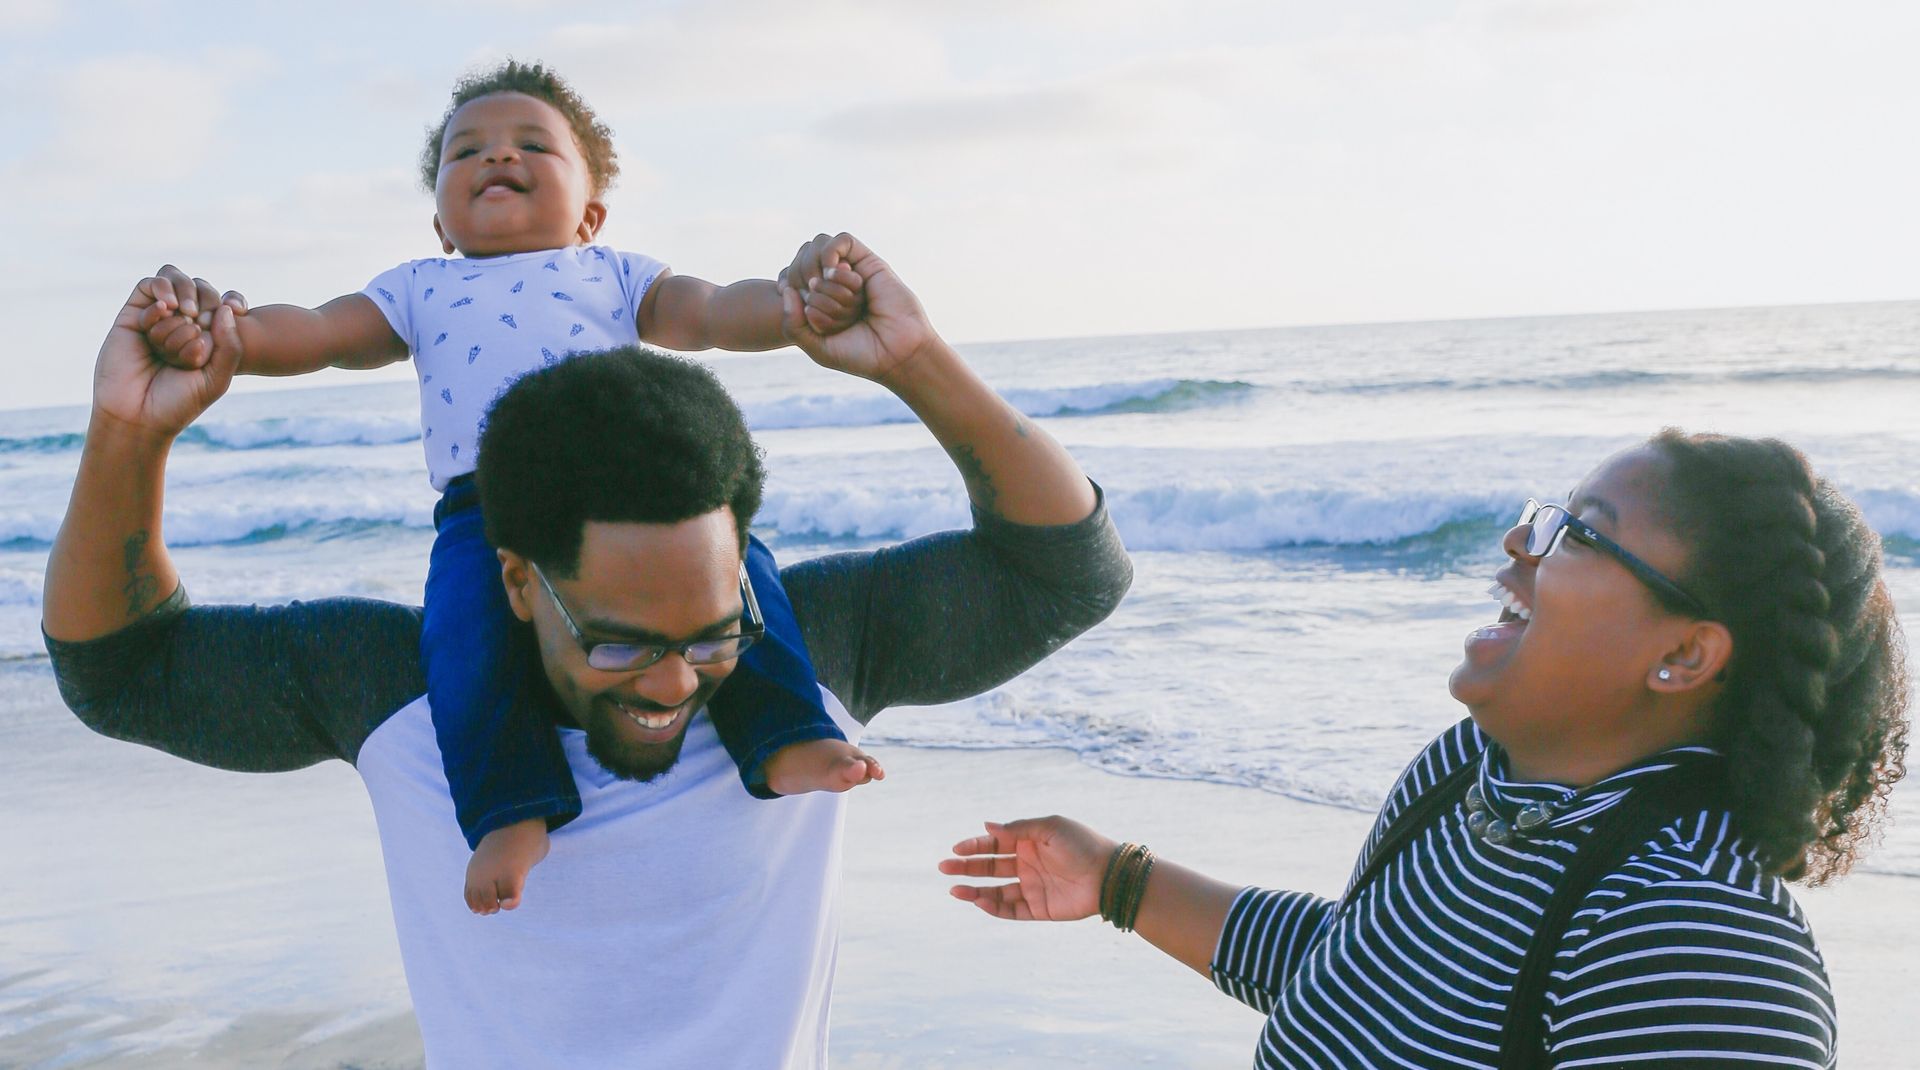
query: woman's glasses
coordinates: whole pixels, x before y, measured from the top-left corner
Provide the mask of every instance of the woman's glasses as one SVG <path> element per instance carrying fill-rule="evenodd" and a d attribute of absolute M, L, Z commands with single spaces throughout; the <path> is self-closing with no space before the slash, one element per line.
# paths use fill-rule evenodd
<path fill-rule="evenodd" d="M 1694 617 L 1705 618 L 1710 616 L 1703 602 L 1669 578 L 1575 516 L 1564 505 L 1542 504 L 1529 498 L 1516 524 L 1529 526 L 1525 548 L 1527 555 L 1537 558 L 1545 558 L 1555 552 L 1569 534 L 1583 542 L 1612 556 L 1658 595 L 1664 604 Z"/>

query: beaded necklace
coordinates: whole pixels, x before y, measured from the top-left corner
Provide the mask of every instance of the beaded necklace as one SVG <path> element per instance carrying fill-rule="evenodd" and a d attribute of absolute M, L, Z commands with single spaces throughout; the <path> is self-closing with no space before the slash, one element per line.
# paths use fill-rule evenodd
<path fill-rule="evenodd" d="M 1680 763 L 1694 763 L 1718 757 L 1718 752 L 1708 747 L 1684 746 L 1663 752 L 1584 788 L 1573 789 L 1544 784 L 1506 783 L 1505 754 L 1495 743 L 1482 754 L 1479 767 L 1462 800 L 1468 830 L 1488 845 L 1505 847 L 1544 835 L 1556 828 L 1585 824 L 1622 802 L 1636 782 Z M 1507 797 L 1513 794 L 1536 794 L 1549 790 L 1558 791 L 1558 798 L 1536 798 L 1520 804 L 1517 811 L 1512 808 L 1519 800 Z"/>

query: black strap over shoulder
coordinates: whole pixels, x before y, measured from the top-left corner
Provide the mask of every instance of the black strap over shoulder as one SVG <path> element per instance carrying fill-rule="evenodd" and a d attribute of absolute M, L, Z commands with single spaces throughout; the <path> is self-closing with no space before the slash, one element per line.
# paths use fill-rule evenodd
<path fill-rule="evenodd" d="M 1683 763 L 1637 783 L 1622 802 L 1599 816 L 1554 890 L 1531 939 L 1513 987 L 1503 1027 L 1501 1049 L 1496 1065 L 1502 1070 L 1525 1070 L 1549 1066 L 1544 1043 L 1546 990 L 1553 961 L 1575 911 L 1596 884 L 1667 824 L 1684 815 L 1711 805 L 1710 781 L 1696 763 Z M 1340 912 L 1349 909 L 1361 893 L 1409 843 L 1460 801 L 1479 771 L 1479 760 L 1468 760 L 1416 797 L 1390 824 L 1339 906 Z"/>
<path fill-rule="evenodd" d="M 1531 939 L 1509 1001 L 1497 1066 L 1502 1070 L 1519 1070 L 1550 1066 L 1544 1043 L 1546 990 L 1553 961 L 1575 911 L 1599 880 L 1617 867 L 1668 823 L 1711 805 L 1711 793 L 1698 768 L 1683 764 L 1635 786 L 1622 803 L 1601 815 L 1556 886 Z"/>

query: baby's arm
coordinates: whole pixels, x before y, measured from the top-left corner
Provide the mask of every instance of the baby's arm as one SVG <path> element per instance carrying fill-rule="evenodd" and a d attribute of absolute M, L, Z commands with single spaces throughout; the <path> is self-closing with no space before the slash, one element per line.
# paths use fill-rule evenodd
<path fill-rule="evenodd" d="M 696 351 L 714 348 L 739 352 L 769 350 L 788 344 L 782 330 L 782 306 L 777 282 L 753 278 L 722 287 L 701 279 L 663 273 L 642 297 L 637 319 L 642 340 L 678 351 Z M 803 263 L 799 258 L 783 272 L 791 286 L 800 291 L 810 325 L 820 336 L 832 335 L 856 322 L 864 312 L 862 277 L 830 250 L 828 256 Z M 801 246 L 803 256 L 810 246 Z"/>
<path fill-rule="evenodd" d="M 386 317 L 369 297 L 356 293 L 338 297 L 312 310 L 294 305 L 271 305 L 254 309 L 236 320 L 245 354 L 239 369 L 240 373 L 278 376 L 302 374 L 327 367 L 368 370 L 408 358 L 408 345 L 395 334 Z"/>
<path fill-rule="evenodd" d="M 337 298 L 315 309 L 276 304 L 246 311 L 244 299 L 231 291 L 224 300 L 244 312 L 235 320 L 244 350 L 240 373 L 279 376 L 300 374 L 328 367 L 366 370 L 407 358 L 409 350 L 371 300 L 357 293 Z M 196 279 L 196 292 L 173 295 L 170 286 L 142 323 L 151 349 L 167 363 L 194 368 L 205 362 L 210 348 L 201 318 L 213 309 L 198 307 L 211 299 L 213 288 Z"/>
<path fill-rule="evenodd" d="M 690 276 L 662 273 L 642 298 L 637 320 L 642 340 L 669 349 L 686 352 L 717 349 L 741 352 L 770 350 L 786 344 L 781 328 L 781 307 L 778 289 L 771 280 L 749 279 L 722 286 Z"/>

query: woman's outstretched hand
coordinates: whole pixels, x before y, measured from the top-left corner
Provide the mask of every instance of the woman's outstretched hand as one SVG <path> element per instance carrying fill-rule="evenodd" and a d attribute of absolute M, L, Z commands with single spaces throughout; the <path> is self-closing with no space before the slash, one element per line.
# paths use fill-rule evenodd
<path fill-rule="evenodd" d="M 950 894 L 1002 919 L 1068 921 L 1086 918 L 1099 912 L 1103 879 L 1118 843 L 1079 823 L 1056 816 L 1001 823 L 986 822 L 986 834 L 961 841 L 952 848 L 955 856 L 939 862 L 940 872 L 960 877 L 1012 879 L 1012 884 L 952 886 Z M 1212 977 L 1211 960 L 1230 909 L 1243 886 L 1223 883 L 1161 858 L 1152 868 L 1138 904 L 1133 930 L 1150 943 L 1203 976 Z"/>
<path fill-rule="evenodd" d="M 1118 844 L 1079 823 L 1056 816 L 1001 823 L 985 822 L 986 834 L 961 841 L 952 848 L 954 856 L 939 863 L 941 873 L 963 877 L 1013 879 L 1014 883 L 983 886 L 955 885 L 949 891 L 956 898 L 972 902 L 991 915 L 1010 920 L 1072 921 L 1092 916 L 1099 911 L 1101 886 L 1110 857 Z"/>

